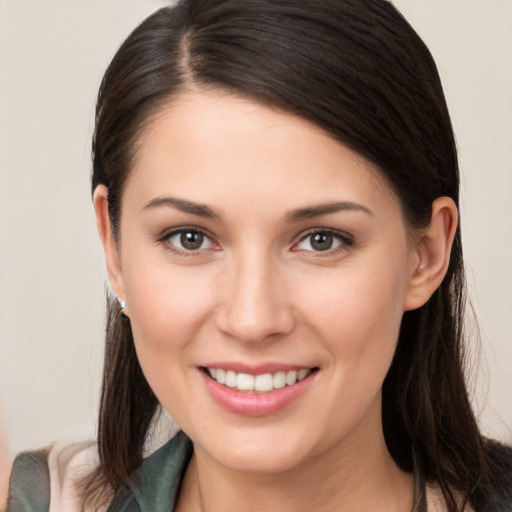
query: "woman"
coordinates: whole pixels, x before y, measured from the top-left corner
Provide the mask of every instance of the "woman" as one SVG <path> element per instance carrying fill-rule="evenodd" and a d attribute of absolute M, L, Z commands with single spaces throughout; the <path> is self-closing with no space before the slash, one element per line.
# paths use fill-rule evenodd
<path fill-rule="evenodd" d="M 73 448 L 65 458 L 69 476 L 56 485 L 55 455 L 50 454 L 50 505 L 64 510 L 78 495 L 84 510 L 223 510 L 509 510 L 512 506 L 512 466 L 510 450 L 481 438 L 468 400 L 462 370 L 464 283 L 458 215 L 458 169 L 452 130 L 435 64 L 423 43 L 390 3 L 382 0 L 282 0 L 208 1 L 190 0 L 156 12 L 130 35 L 107 70 L 98 98 L 92 185 L 99 232 L 103 242 L 111 286 L 119 301 L 110 299 L 103 389 L 98 434 L 99 465 L 77 487 L 75 471 L 88 457 L 85 447 Z M 184 431 L 144 461 L 144 450 L 161 405 Z M 28 477 L 14 469 L 11 510 L 29 494 L 16 483 Z M 44 481 L 46 461 L 38 459 L 27 467 L 41 469 Z"/>

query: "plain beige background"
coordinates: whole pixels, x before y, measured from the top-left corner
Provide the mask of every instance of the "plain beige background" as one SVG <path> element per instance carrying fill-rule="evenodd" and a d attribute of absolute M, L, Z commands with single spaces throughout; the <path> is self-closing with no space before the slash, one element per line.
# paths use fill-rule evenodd
<path fill-rule="evenodd" d="M 95 96 L 103 71 L 124 37 L 146 15 L 166 2 L 154 0 L 0 0 L 0 421 L 4 415 L 8 444 L 11 454 L 23 449 L 38 447 L 64 437 L 85 438 L 93 435 L 102 360 L 105 273 L 101 249 L 95 230 L 89 187 L 90 151 Z M 470 288 L 482 329 L 482 355 L 471 380 L 477 375 L 475 404 L 485 433 L 512 442 L 512 221 L 512 22 L 512 0 L 397 0 L 395 2 L 430 47 L 440 69 L 459 144 L 463 184 L 462 219 Z M 478 346 L 474 342 L 470 351 L 477 360 Z"/>

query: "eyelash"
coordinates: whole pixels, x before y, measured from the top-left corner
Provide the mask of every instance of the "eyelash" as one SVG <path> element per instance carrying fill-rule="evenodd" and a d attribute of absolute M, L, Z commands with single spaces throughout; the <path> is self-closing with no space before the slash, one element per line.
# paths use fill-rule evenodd
<path fill-rule="evenodd" d="M 293 244 L 291 250 L 295 252 L 301 251 L 310 253 L 316 257 L 329 256 L 342 252 L 354 245 L 354 238 L 348 233 L 336 230 L 324 228 L 314 228 L 301 235 L 299 241 Z M 213 241 L 211 236 L 201 228 L 191 226 L 189 227 L 185 226 L 167 231 L 156 239 L 160 243 L 165 243 L 168 249 L 180 256 L 193 256 L 212 247 L 193 249 L 182 249 L 170 241 L 172 237 L 188 233 L 199 234 L 205 239 L 209 241 L 214 250 L 218 250 L 219 246 Z M 324 250 L 307 250 L 296 247 L 314 235 L 322 235 L 332 237 L 339 244 L 333 248 L 328 248 Z"/>
<path fill-rule="evenodd" d="M 214 248 L 219 247 L 213 241 L 211 236 L 202 229 L 197 227 L 189 226 L 190 227 L 185 226 L 167 231 L 156 239 L 160 243 L 164 243 L 169 250 L 180 256 L 193 256 L 206 249 L 190 249 L 180 248 L 170 241 L 173 236 L 186 234 L 187 233 L 199 234 L 209 241 Z"/>
<path fill-rule="evenodd" d="M 350 247 L 353 246 L 355 241 L 353 237 L 348 233 L 332 229 L 313 228 L 301 236 L 299 241 L 293 245 L 292 250 L 297 252 L 300 251 L 308 252 L 316 257 L 329 256 L 335 255 L 346 250 Z M 304 250 L 296 247 L 301 243 L 316 235 L 322 235 L 331 237 L 339 244 L 333 248 L 329 248 L 324 250 Z"/>

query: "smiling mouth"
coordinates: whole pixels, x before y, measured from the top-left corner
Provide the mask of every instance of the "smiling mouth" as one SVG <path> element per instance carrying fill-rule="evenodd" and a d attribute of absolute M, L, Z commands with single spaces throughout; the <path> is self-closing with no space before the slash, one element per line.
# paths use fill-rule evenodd
<path fill-rule="evenodd" d="M 298 370 L 286 371 L 280 371 L 255 375 L 244 373 L 239 373 L 229 370 L 208 367 L 203 369 L 211 379 L 222 385 L 235 390 L 249 392 L 266 393 L 289 386 L 292 386 L 305 379 L 314 372 L 318 371 L 318 367 L 312 368 L 306 368 Z"/>

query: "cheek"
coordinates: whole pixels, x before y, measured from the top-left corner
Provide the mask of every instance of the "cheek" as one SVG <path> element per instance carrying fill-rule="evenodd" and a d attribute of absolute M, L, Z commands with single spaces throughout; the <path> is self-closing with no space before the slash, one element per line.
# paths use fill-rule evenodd
<path fill-rule="evenodd" d="M 174 266 L 164 259 L 133 252 L 124 265 L 125 289 L 134 339 L 140 362 L 148 379 L 169 378 L 168 371 L 173 366 L 177 372 L 189 362 L 187 348 L 201 333 L 212 307 L 212 298 L 216 289 L 212 272 L 202 268 L 191 266 Z"/>
<path fill-rule="evenodd" d="M 399 255 L 393 259 L 379 257 L 362 262 L 356 266 L 339 269 L 335 274 L 326 275 L 324 279 L 303 287 L 310 291 L 302 297 L 307 306 L 304 310 L 308 316 L 307 323 L 316 327 L 336 363 L 343 368 L 344 374 L 363 370 L 373 375 L 379 374 L 384 378 L 394 353 L 398 337 L 403 311 L 403 304 L 406 285 L 406 258 Z"/>
<path fill-rule="evenodd" d="M 169 265 L 141 265 L 127 265 L 125 276 L 126 294 L 137 356 L 144 374 L 150 386 L 162 405 L 175 420 L 181 420 L 179 412 L 187 409 L 187 402 L 191 397 L 191 379 L 194 373 L 189 371 L 194 364 L 193 357 L 194 341 L 201 337 L 201 332 L 210 316 L 212 297 L 216 288 L 212 282 L 212 278 L 202 274 L 201 269 L 189 267 L 174 269 Z"/>

